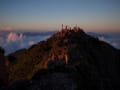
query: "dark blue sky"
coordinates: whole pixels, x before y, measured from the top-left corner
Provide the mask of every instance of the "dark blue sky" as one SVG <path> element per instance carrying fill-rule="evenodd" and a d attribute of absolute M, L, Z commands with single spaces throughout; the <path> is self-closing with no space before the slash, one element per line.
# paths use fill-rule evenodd
<path fill-rule="evenodd" d="M 0 0 L 0 29 L 3 29 L 8 30 L 12 29 L 19 30 L 17 29 L 28 30 L 52 30 L 59 29 L 62 23 L 65 24 L 69 24 L 67 25 L 73 26 L 77 24 L 81 27 L 87 31 L 93 30 L 94 31 L 104 30 L 107 31 L 114 31 L 112 30 L 119 31 L 120 29 L 120 0 Z"/>

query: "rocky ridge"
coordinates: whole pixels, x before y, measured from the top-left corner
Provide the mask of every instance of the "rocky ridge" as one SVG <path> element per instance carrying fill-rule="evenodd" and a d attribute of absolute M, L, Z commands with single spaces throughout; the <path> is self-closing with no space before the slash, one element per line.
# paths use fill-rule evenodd
<path fill-rule="evenodd" d="M 119 54 L 120 54 L 119 50 L 116 49 L 110 45 L 96 38 L 94 38 L 88 35 L 80 28 L 75 28 L 71 29 L 62 29 L 62 31 L 58 32 L 48 39 L 39 43 L 34 45 L 28 49 L 24 49 L 16 52 L 9 55 L 8 58 L 10 62 L 9 69 L 9 78 L 11 83 L 13 83 L 8 89 L 13 90 L 17 90 L 15 89 L 22 85 L 24 86 L 22 87 L 26 90 L 76 90 L 80 90 L 80 89 L 84 90 L 89 90 L 93 89 L 98 90 L 111 89 L 111 88 L 115 89 L 119 89 L 120 77 L 120 70 L 119 72 L 120 64 L 120 59 Z M 19 83 L 14 83 L 12 82 L 17 82 Z"/>

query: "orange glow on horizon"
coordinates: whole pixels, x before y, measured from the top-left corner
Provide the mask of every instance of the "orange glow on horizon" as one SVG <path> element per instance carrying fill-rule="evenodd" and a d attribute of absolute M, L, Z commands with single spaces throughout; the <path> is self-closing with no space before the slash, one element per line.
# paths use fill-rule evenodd
<path fill-rule="evenodd" d="M 0 30 L 10 31 L 15 29 L 14 28 L 9 26 L 4 26 L 6 27 L 0 27 Z"/>
<path fill-rule="evenodd" d="M 26 30 L 24 31 L 29 30 L 27 31 L 32 30 L 42 30 L 40 31 L 45 30 L 51 31 L 54 30 L 61 30 L 61 25 L 27 25 L 23 27 L 21 26 L 17 26 L 15 27 L 14 25 L 14 28 L 9 26 L 1 27 L 0 26 L 0 30 L 10 31 L 13 30 Z M 91 25 L 93 24 L 89 25 L 80 25 L 78 24 L 79 27 L 86 31 L 96 31 L 94 32 L 98 31 L 99 33 L 99 31 L 108 32 L 120 32 L 120 27 L 116 25 L 117 26 L 111 26 L 113 25 L 109 26 L 111 25 L 100 25 L 102 26 L 98 25 L 100 26 L 96 25 Z M 74 26 L 73 24 L 72 26 Z"/>

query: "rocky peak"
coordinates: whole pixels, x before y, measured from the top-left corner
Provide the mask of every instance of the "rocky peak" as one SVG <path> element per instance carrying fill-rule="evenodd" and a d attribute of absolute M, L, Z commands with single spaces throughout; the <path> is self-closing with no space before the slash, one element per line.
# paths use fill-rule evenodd
<path fill-rule="evenodd" d="M 62 25 L 62 29 L 61 31 L 56 33 L 51 37 L 45 41 L 40 42 L 27 49 L 13 53 L 8 56 L 9 57 L 11 56 L 15 58 L 15 62 L 10 64 L 9 69 L 9 78 L 11 82 L 15 82 L 17 80 L 31 80 L 32 76 L 38 71 L 42 69 L 46 69 L 49 72 L 49 68 L 53 70 L 52 75 L 55 73 L 59 72 L 58 67 L 60 70 L 60 72 L 65 73 L 64 70 L 65 69 L 70 71 L 68 76 L 72 74 L 72 80 L 74 80 L 73 76 L 74 77 L 76 77 L 78 85 L 80 85 L 79 89 L 85 88 L 88 89 L 93 89 L 92 87 L 101 89 L 106 87 L 110 88 L 114 87 L 119 84 L 120 77 L 120 73 L 118 69 L 119 68 L 120 60 L 118 53 L 118 50 L 113 47 L 110 45 L 96 38 L 90 36 L 85 33 L 82 29 L 78 27 L 74 27 L 73 29 L 66 27 L 64 29 Z M 50 73 L 47 73 L 48 77 Z M 37 83 L 38 87 L 40 86 Z M 71 72 L 75 72 L 74 74 Z M 46 75 L 46 73 L 43 74 Z M 54 74 L 57 75 L 59 74 Z"/>

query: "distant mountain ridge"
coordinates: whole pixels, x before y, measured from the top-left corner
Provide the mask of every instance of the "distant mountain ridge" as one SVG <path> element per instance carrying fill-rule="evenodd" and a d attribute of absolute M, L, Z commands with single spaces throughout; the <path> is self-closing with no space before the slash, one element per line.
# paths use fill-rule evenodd
<path fill-rule="evenodd" d="M 88 35 L 80 28 L 75 28 L 71 29 L 63 29 L 62 31 L 58 32 L 51 37 L 44 41 L 42 41 L 32 46 L 28 49 L 24 49 L 11 54 L 7 56 L 10 62 L 9 69 L 9 78 L 11 82 L 11 83 L 20 80 L 31 80 L 34 82 L 30 85 L 31 89 L 25 86 L 28 90 L 36 90 L 36 87 L 40 89 L 37 90 L 41 90 L 42 87 L 47 90 L 53 90 L 54 87 L 55 89 L 55 90 L 76 90 L 85 89 L 89 90 L 93 89 L 97 90 L 101 90 L 114 88 L 115 89 L 119 89 L 120 77 L 120 70 L 119 72 L 120 64 L 120 51 L 116 49 L 110 45 L 98 39 Z M 67 81 L 66 84 L 67 86 L 63 87 L 59 86 L 59 82 L 57 83 L 59 88 L 59 89 L 55 88 L 54 86 L 54 79 L 52 82 L 53 86 L 51 86 L 47 89 L 47 85 L 49 86 L 51 79 L 54 75 L 54 74 L 58 76 L 57 80 L 59 81 L 59 78 L 63 79 L 69 77 L 71 77 L 68 79 L 72 82 L 76 82 L 72 84 L 74 89 L 71 89 L 71 84 L 70 85 Z M 41 86 L 40 87 L 39 83 L 46 83 L 45 85 Z M 10 88 L 11 88 L 15 87 L 14 83 Z M 59 74 L 61 75 L 62 72 L 63 77 L 60 77 Z M 45 80 L 45 78 L 48 78 L 48 81 Z M 70 87 L 70 89 L 64 89 L 69 87 Z M 39 70 L 43 70 L 44 71 L 39 71 Z M 41 81 L 42 79 L 43 76 L 43 81 Z M 22 85 L 23 83 L 19 84 Z M 39 79 L 34 79 L 37 78 Z"/>

